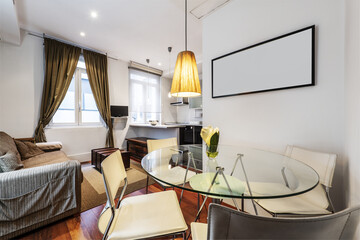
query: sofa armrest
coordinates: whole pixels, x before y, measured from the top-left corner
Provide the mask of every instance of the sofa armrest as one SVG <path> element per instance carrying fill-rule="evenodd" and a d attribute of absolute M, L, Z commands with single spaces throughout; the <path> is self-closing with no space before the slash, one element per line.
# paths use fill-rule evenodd
<path fill-rule="evenodd" d="M 73 160 L 64 162 L 15 171 L 3 173 L 0 174 L 0 221 L 10 221 L 15 220 L 46 208 L 52 209 L 50 214 L 55 215 L 73 208 L 78 208 L 80 211 L 81 197 L 81 186 L 82 176 L 80 162 Z"/>
<path fill-rule="evenodd" d="M 42 150 L 46 152 L 49 151 L 53 151 L 60 150 L 62 147 L 62 142 L 56 141 L 52 142 L 46 142 L 36 143 L 37 148 L 38 147 Z"/>

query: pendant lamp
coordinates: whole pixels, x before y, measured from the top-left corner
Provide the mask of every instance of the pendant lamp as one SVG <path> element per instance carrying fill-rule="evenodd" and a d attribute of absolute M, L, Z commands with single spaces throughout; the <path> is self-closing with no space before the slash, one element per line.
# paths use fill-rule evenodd
<path fill-rule="evenodd" d="M 185 0 L 185 51 L 183 51 L 178 54 L 174 72 L 172 83 L 171 91 L 171 95 L 175 97 L 195 97 L 201 95 L 201 90 L 198 73 L 196 61 L 195 56 L 193 52 L 187 50 L 187 0 Z"/>

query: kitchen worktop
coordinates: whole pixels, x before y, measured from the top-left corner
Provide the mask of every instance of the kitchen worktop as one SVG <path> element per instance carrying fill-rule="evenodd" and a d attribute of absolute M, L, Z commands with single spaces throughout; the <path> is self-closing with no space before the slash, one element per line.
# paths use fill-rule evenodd
<path fill-rule="evenodd" d="M 200 124 L 182 123 L 174 124 L 158 124 L 154 126 L 150 125 L 150 123 L 146 124 L 134 123 L 129 125 L 132 127 L 140 127 L 157 128 L 165 129 L 168 128 L 176 128 L 190 126 L 203 126 Z"/>

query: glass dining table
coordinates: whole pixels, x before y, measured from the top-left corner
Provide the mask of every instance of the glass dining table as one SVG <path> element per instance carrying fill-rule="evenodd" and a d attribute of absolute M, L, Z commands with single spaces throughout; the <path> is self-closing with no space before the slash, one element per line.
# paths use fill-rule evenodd
<path fill-rule="evenodd" d="M 201 145 L 179 145 L 156 150 L 148 154 L 142 159 L 141 164 L 144 170 L 152 177 L 160 182 L 183 190 L 195 192 L 216 199 L 221 199 L 228 198 L 233 199 L 234 204 L 239 209 L 238 205 L 234 199 L 238 198 L 245 199 L 251 199 L 256 213 L 257 211 L 253 199 L 278 198 L 293 196 L 307 192 L 316 187 L 319 182 L 319 177 L 316 171 L 304 163 L 280 154 L 246 147 L 237 146 L 219 145 L 216 158 L 209 158 L 206 153 L 206 148 Z"/>

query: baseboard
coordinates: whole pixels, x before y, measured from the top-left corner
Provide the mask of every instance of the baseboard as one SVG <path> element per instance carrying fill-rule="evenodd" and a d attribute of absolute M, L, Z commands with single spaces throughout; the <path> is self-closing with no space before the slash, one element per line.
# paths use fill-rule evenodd
<path fill-rule="evenodd" d="M 85 153 L 83 153 L 71 155 L 68 155 L 69 158 L 73 160 L 78 160 L 80 162 L 87 162 L 91 161 L 91 153 L 89 152 Z"/>

